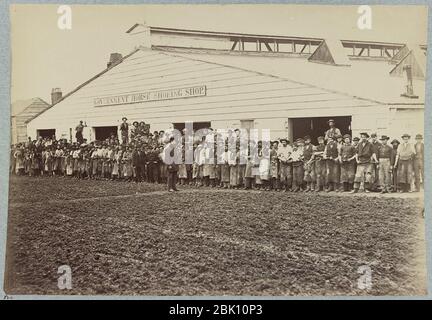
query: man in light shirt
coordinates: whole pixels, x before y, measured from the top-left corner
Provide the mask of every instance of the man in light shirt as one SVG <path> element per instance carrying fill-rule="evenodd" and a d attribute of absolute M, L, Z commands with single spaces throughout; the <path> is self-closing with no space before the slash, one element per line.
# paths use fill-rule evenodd
<path fill-rule="evenodd" d="M 397 171 L 398 183 L 399 187 L 398 190 L 400 193 L 408 191 L 408 192 L 412 192 L 411 185 L 413 181 L 413 160 L 416 154 L 415 150 L 414 145 L 409 142 L 410 136 L 411 135 L 405 134 L 401 136 L 403 141 L 398 147 L 395 163 L 395 167 L 397 167 Z"/>
<path fill-rule="evenodd" d="M 280 166 L 280 180 L 281 186 L 285 186 L 284 191 L 288 191 L 291 185 L 292 181 L 292 168 L 291 161 L 290 157 L 293 150 L 289 143 L 288 139 L 283 138 L 279 140 L 281 143 L 278 147 L 277 155 L 279 160 Z"/>

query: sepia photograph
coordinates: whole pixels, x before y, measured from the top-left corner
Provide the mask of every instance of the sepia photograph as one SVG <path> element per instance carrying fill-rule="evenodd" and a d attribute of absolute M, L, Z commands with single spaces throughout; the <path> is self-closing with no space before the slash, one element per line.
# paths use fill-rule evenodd
<path fill-rule="evenodd" d="M 253 297 L 424 297 L 428 295 L 428 249 L 425 213 L 425 119 L 428 37 L 428 7 L 424 5 L 200 4 L 151 4 L 131 5 L 10 4 L 10 114 L 9 139 L 5 142 L 8 165 L 7 216 L 3 291 L 8 296 L 26 296 Z M 255 305 L 246 314 L 261 314 Z M 182 314 L 188 310 L 173 309 L 171 314 Z"/>

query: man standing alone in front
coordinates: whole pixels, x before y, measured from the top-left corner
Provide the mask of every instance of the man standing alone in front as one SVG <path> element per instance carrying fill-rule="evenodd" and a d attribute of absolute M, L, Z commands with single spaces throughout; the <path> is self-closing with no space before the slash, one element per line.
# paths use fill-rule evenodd
<path fill-rule="evenodd" d="M 176 145 L 174 141 L 174 137 L 171 137 L 168 144 L 165 147 L 162 154 L 162 158 L 163 162 L 167 165 L 167 183 L 168 191 L 170 192 L 179 191 L 176 187 L 177 176 L 178 170 L 178 163 L 175 161 L 181 160 L 176 158 L 179 155 L 176 155 Z"/>
<path fill-rule="evenodd" d="M 371 161 L 376 162 L 376 155 L 373 151 L 373 145 L 368 141 L 369 135 L 365 132 L 361 132 L 361 140 L 358 145 L 357 153 L 356 158 L 357 166 L 356 173 L 354 181 L 354 188 L 350 193 L 356 193 L 359 191 L 360 185 L 363 181 L 364 184 L 365 192 L 370 192 L 370 188 L 372 179 Z"/>

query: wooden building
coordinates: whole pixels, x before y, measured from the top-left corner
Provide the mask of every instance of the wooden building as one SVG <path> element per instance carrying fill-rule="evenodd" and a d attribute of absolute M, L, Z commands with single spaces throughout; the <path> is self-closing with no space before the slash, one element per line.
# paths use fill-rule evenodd
<path fill-rule="evenodd" d="M 46 102 L 40 98 L 32 98 L 34 99 L 23 100 L 19 100 L 13 103 L 11 107 L 11 143 L 14 144 L 28 141 L 27 140 L 27 122 L 43 112 L 48 109 L 51 105 Z"/>
<path fill-rule="evenodd" d="M 425 88 L 425 80 L 417 77 L 411 81 L 416 98 L 404 96 L 408 80 L 404 76 L 396 77 L 390 75 L 390 71 L 396 66 L 390 60 L 406 45 L 402 44 L 372 42 L 226 33 L 151 27 L 135 24 L 127 33 L 137 38 L 138 48 L 125 57 L 116 56 L 115 63 L 109 63 L 108 67 L 65 96 L 56 104 L 29 122 L 28 133 L 34 137 L 44 130 L 52 130 L 58 137 L 72 139 L 76 125 L 82 120 L 87 124 L 83 134 L 89 141 L 103 139 L 113 132 L 117 132 L 123 116 L 131 123 L 136 120 L 151 124 L 151 130 L 182 129 L 186 122 L 194 122 L 194 127 L 271 129 L 271 138 L 287 137 L 291 140 L 309 134 L 315 139 L 327 129 L 327 119 L 333 118 L 343 133 L 350 133 L 355 136 L 362 131 L 375 132 L 399 138 L 405 132 L 412 134 L 423 133 Z M 425 54 L 426 46 L 420 46 L 415 54 Z"/>

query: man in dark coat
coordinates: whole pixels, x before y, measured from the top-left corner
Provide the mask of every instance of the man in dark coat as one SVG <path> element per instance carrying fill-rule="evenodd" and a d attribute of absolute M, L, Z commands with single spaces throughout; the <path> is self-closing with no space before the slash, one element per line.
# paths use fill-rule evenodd
<path fill-rule="evenodd" d="M 373 145 L 368 141 L 369 135 L 365 132 L 361 132 L 361 141 L 359 142 L 356 157 L 357 166 L 356 170 L 356 174 L 354 180 L 354 188 L 350 193 L 357 193 L 359 190 L 361 184 L 364 183 L 365 192 L 370 192 L 370 188 L 372 180 L 372 175 L 371 162 L 377 162 L 376 155 L 373 149 Z"/>
<path fill-rule="evenodd" d="M 415 187 L 417 192 L 420 191 L 420 186 L 422 182 L 424 185 L 424 148 L 423 137 L 421 134 L 417 134 L 415 138 L 416 142 L 414 146 L 415 150 L 414 162 L 413 162 L 415 181 Z"/>
<path fill-rule="evenodd" d="M 170 192 L 179 191 L 176 187 L 177 178 L 178 170 L 178 165 L 175 160 L 175 150 L 176 146 L 174 142 L 174 137 L 170 137 L 170 142 L 164 147 L 162 159 L 165 163 L 167 166 L 167 183 L 168 191 Z M 169 152 L 169 160 L 167 156 Z"/>

